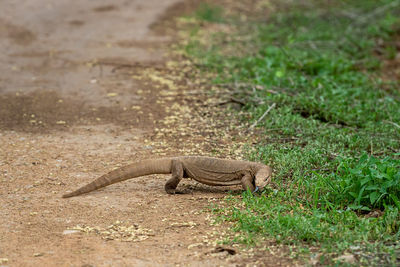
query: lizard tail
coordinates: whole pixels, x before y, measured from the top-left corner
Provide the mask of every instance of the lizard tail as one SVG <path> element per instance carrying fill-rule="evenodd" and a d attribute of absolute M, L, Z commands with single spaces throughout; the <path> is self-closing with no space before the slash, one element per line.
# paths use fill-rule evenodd
<path fill-rule="evenodd" d="M 98 178 L 92 182 L 70 193 L 65 194 L 61 197 L 66 198 L 76 196 L 93 191 L 106 186 L 122 181 L 132 178 L 153 174 L 166 174 L 171 173 L 171 168 L 172 162 L 171 158 L 163 158 L 165 159 L 146 160 L 131 164 L 112 171 Z"/>

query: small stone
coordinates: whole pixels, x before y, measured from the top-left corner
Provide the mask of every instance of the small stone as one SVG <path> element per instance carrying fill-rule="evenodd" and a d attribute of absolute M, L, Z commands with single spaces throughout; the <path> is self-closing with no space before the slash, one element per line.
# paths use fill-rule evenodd
<path fill-rule="evenodd" d="M 355 255 L 349 254 L 345 254 L 343 255 L 338 257 L 334 259 L 334 261 L 338 261 L 347 263 L 352 264 L 354 264 L 356 261 L 355 257 L 353 256 Z"/>
<path fill-rule="evenodd" d="M 311 258 L 309 263 L 313 266 L 317 265 L 319 262 L 321 255 L 321 253 L 315 253 L 317 254 L 313 254 L 312 253 Z"/>
<path fill-rule="evenodd" d="M 64 230 L 62 234 L 65 235 L 73 234 L 81 232 L 78 230 L 74 230 L 66 229 L 68 230 Z"/>
<path fill-rule="evenodd" d="M 201 243 L 193 243 L 195 244 L 191 244 L 186 248 L 190 249 L 204 245 Z"/>

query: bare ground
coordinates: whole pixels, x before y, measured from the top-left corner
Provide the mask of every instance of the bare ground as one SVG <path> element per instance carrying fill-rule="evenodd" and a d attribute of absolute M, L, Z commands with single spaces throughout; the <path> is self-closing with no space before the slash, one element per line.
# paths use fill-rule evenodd
<path fill-rule="evenodd" d="M 214 225 L 207 207 L 220 202 L 229 192 L 240 188 L 214 188 L 187 181 L 179 187 L 184 194 L 169 196 L 162 189 L 167 176 L 154 175 L 124 182 L 83 196 L 61 200 L 62 193 L 72 190 L 117 167 L 145 158 L 184 154 L 214 154 L 236 157 L 241 155 L 240 145 L 248 141 L 214 112 L 220 108 L 219 99 L 209 99 L 199 90 L 206 80 L 194 80 L 193 72 L 188 63 L 175 61 L 165 53 L 169 44 L 174 41 L 163 23 L 166 17 L 180 14 L 196 5 L 196 1 L 84 1 L 79 2 L 42 0 L 10 1 L 0 2 L 0 262 L 0 266 L 242 266 L 250 265 L 267 266 L 287 265 L 291 262 L 280 256 L 280 250 L 270 243 L 271 253 L 264 250 L 246 250 L 240 246 L 229 247 L 235 251 L 216 248 L 216 240 L 224 238 L 229 225 Z"/>

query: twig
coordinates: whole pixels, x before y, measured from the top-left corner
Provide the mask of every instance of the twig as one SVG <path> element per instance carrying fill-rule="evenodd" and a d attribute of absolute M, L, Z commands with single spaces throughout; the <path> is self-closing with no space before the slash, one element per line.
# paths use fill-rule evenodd
<path fill-rule="evenodd" d="M 399 153 L 400 151 L 400 150 L 395 150 L 394 148 L 390 147 L 388 147 L 388 149 L 395 153 Z"/>
<path fill-rule="evenodd" d="M 228 100 L 222 101 L 215 104 L 214 106 L 223 105 L 230 103 L 236 103 L 241 105 L 244 106 L 246 105 L 246 102 L 240 100 L 233 97 L 230 97 Z"/>
<path fill-rule="evenodd" d="M 362 16 L 356 20 L 353 24 L 362 24 L 369 20 L 371 18 L 390 9 L 391 8 L 393 8 L 400 4 L 400 1 L 394 1 L 375 9 L 375 10 L 369 13 L 364 16 Z"/>
<path fill-rule="evenodd" d="M 341 14 L 341 15 L 349 18 L 354 20 L 355 19 L 359 18 L 359 15 L 351 12 L 352 11 L 346 10 L 344 10 L 338 13 Z"/>
<path fill-rule="evenodd" d="M 249 131 L 253 129 L 258 123 L 262 121 L 267 114 L 276 106 L 276 103 L 273 103 L 264 113 L 258 120 L 249 127 Z"/>
<path fill-rule="evenodd" d="M 286 129 L 283 127 L 278 127 L 280 128 L 275 128 L 265 129 L 266 132 L 273 131 L 277 131 L 282 129 Z"/>
<path fill-rule="evenodd" d="M 373 150 L 373 143 L 371 139 L 370 144 L 370 155 L 373 155 L 374 151 Z"/>
<path fill-rule="evenodd" d="M 258 85 L 250 83 L 243 83 L 233 82 L 235 83 L 230 83 L 218 84 L 218 86 L 229 88 L 233 87 L 237 89 L 245 87 L 257 88 L 255 89 L 261 90 L 265 88 L 264 86 L 260 85 Z"/>
<path fill-rule="evenodd" d="M 384 150 L 375 152 L 372 154 L 370 155 L 378 156 L 386 154 L 386 151 Z"/>
<path fill-rule="evenodd" d="M 400 129 L 400 125 L 394 122 L 390 121 L 384 120 L 384 122 L 391 124 L 396 127 Z"/>
<path fill-rule="evenodd" d="M 124 68 L 152 68 L 158 70 L 163 70 L 166 68 L 158 64 L 156 64 L 152 62 L 145 63 L 141 62 L 133 62 L 123 61 L 119 62 L 119 61 L 106 60 L 102 60 L 95 63 L 93 64 L 96 65 L 102 66 L 104 65 L 109 66 L 113 66 L 111 72 L 114 72 L 119 69 Z"/>

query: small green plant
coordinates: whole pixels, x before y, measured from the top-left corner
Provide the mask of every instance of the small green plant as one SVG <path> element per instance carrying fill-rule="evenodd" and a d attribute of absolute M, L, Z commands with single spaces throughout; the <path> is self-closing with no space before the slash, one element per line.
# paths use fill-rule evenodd
<path fill-rule="evenodd" d="M 354 210 L 364 210 L 368 211 L 375 208 L 383 210 L 387 206 L 395 206 L 400 209 L 400 160 L 394 159 L 387 157 L 381 160 L 377 158 L 363 154 L 357 162 L 351 159 L 341 159 L 336 173 L 325 177 L 320 176 L 328 190 L 326 199 L 335 204 L 339 207 L 343 208 L 347 207 Z"/>
<path fill-rule="evenodd" d="M 202 3 L 198 9 L 197 8 L 196 14 L 195 14 L 198 19 L 210 22 L 222 22 L 223 20 L 222 16 L 223 10 L 221 7 L 215 5 L 211 5 L 206 3 Z"/>

